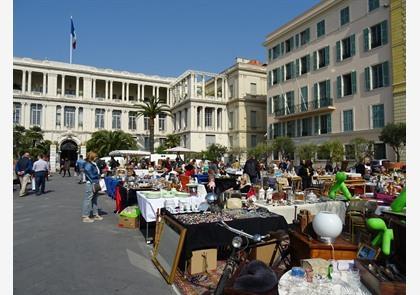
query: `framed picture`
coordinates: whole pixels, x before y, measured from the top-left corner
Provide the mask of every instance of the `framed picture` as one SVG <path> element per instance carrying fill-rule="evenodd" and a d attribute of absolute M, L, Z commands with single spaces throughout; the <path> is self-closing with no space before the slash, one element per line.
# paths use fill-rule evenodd
<path fill-rule="evenodd" d="M 166 215 L 163 215 L 156 227 L 157 235 L 156 233 L 155 245 L 153 251 L 152 261 L 165 279 L 168 284 L 172 284 L 174 280 L 176 271 L 184 241 L 186 232 L 186 229 Z"/>
<path fill-rule="evenodd" d="M 357 254 L 357 258 L 361 259 L 374 260 L 377 258 L 380 252 L 380 248 L 376 248 L 368 245 L 364 243 L 361 243 Z"/>

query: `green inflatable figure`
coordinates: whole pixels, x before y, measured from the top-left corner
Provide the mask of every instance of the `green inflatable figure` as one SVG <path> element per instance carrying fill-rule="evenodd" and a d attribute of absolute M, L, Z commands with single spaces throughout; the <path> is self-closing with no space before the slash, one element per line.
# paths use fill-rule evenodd
<path fill-rule="evenodd" d="M 372 241 L 372 245 L 378 247 L 381 243 L 381 247 L 382 251 L 385 255 L 389 255 L 391 251 L 391 241 L 394 237 L 392 229 L 388 229 L 384 221 L 380 218 L 369 218 L 366 222 L 367 226 L 371 229 L 380 231 Z"/>
<path fill-rule="evenodd" d="M 405 206 L 406 208 L 406 187 L 404 187 L 404 188 L 396 199 L 392 202 L 390 206 L 393 212 L 402 212 L 404 208 Z"/>
<path fill-rule="evenodd" d="M 337 192 L 339 191 L 343 194 L 347 201 L 351 199 L 353 197 L 352 196 L 345 184 L 346 183 L 344 183 L 347 178 L 346 174 L 343 172 L 338 172 L 336 175 L 335 179 L 336 179 L 335 183 L 331 188 L 328 195 L 329 197 L 330 198 L 334 200 L 336 199 Z"/>

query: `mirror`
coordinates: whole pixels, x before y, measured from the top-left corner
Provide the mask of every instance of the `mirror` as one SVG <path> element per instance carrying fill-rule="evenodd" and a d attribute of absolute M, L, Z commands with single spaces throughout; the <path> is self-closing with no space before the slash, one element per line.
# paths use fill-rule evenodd
<path fill-rule="evenodd" d="M 186 228 L 183 227 L 169 218 L 164 214 L 156 228 L 157 232 L 153 254 L 152 261 L 161 273 L 169 285 L 173 283 L 179 259 L 183 245 L 186 232 Z"/>

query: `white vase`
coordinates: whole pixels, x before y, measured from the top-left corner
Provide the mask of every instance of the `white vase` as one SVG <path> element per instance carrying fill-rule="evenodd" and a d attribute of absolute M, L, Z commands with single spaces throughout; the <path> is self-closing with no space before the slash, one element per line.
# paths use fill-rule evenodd
<path fill-rule="evenodd" d="M 321 242 L 328 243 L 333 243 L 337 237 L 341 234 L 343 225 L 341 220 L 337 214 L 331 212 L 325 211 L 321 211 L 315 216 L 312 222 L 313 229 L 317 234 Z"/>

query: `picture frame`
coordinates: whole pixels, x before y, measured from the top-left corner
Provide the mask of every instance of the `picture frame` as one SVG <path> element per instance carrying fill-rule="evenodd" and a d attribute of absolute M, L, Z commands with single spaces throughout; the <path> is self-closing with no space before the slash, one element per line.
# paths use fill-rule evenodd
<path fill-rule="evenodd" d="M 361 259 L 370 260 L 376 260 L 380 253 L 380 248 L 377 248 L 369 245 L 365 243 L 360 243 L 359 250 L 358 248 L 357 258 Z"/>
<path fill-rule="evenodd" d="M 176 271 L 183 246 L 186 233 L 186 229 L 175 221 L 166 215 L 162 215 L 159 224 L 156 228 L 157 233 L 155 243 L 153 250 L 152 261 L 156 267 L 160 272 L 167 282 L 168 284 L 172 284 L 174 281 Z"/>

